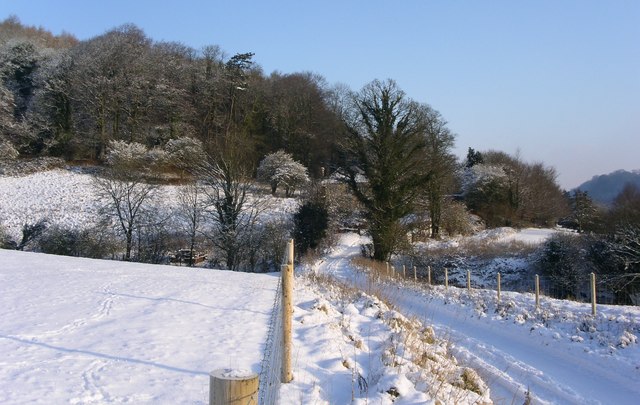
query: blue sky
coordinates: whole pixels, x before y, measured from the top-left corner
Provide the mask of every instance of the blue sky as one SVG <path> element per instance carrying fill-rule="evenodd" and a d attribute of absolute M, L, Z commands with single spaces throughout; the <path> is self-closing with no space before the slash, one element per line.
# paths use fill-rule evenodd
<path fill-rule="evenodd" d="M 513 154 L 518 152 L 526 162 L 541 161 L 556 168 L 561 187 L 572 188 L 596 175 L 620 169 L 640 170 L 640 1 L 543 0 L 539 1 L 380 1 L 376 0 L 270 1 L 210 1 L 113 0 L 109 1 L 69 0 L 0 0 L 0 19 L 15 14 L 24 24 L 41 26 L 55 33 L 65 31 L 85 40 L 124 23 L 134 23 L 155 40 L 178 41 L 197 49 L 210 44 L 218 45 L 229 54 L 252 51 L 265 73 L 311 71 L 323 75 L 329 83 L 344 83 L 355 90 L 374 79 L 393 78 L 412 99 L 429 104 L 441 112 L 457 136 L 455 153 L 464 157 L 468 146 L 478 150 L 497 149 Z"/>

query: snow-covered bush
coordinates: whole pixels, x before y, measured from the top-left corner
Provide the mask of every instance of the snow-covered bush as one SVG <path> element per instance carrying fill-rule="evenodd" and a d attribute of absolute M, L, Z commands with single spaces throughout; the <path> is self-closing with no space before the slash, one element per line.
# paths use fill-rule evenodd
<path fill-rule="evenodd" d="M 281 150 L 266 156 L 260 163 L 257 172 L 258 180 L 269 183 L 271 187 L 272 193 L 274 196 L 279 186 L 285 187 L 286 198 L 292 196 L 296 189 L 310 181 L 307 169 L 304 165 L 294 160 L 292 156 Z"/>
<path fill-rule="evenodd" d="M 106 158 L 106 163 L 112 167 L 129 168 L 138 167 L 142 166 L 149 149 L 144 145 L 136 142 L 129 143 L 125 141 L 109 141 L 108 150 Z"/>
<path fill-rule="evenodd" d="M 206 158 L 206 155 L 203 148 L 202 142 L 196 139 L 188 137 L 179 137 L 181 138 L 172 139 L 167 142 L 164 148 L 167 154 L 168 162 L 172 165 L 181 170 L 189 170 Z"/>

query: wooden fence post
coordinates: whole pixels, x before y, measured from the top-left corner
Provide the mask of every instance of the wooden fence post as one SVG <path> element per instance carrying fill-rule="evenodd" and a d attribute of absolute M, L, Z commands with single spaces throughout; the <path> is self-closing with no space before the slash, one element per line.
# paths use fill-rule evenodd
<path fill-rule="evenodd" d="M 471 270 L 467 270 L 467 289 L 470 293 L 471 288 L 470 271 Z"/>
<path fill-rule="evenodd" d="M 417 270 L 416 266 L 413 266 L 414 276 L 414 281 L 417 281 Z"/>
<path fill-rule="evenodd" d="M 394 266 L 391 266 L 391 270 L 392 278 L 395 278 L 396 277 L 395 268 Z"/>
<path fill-rule="evenodd" d="M 431 285 L 431 268 L 429 265 L 427 269 L 428 271 L 428 275 L 427 273 L 428 279 L 428 285 Z"/>
<path fill-rule="evenodd" d="M 385 262 L 386 266 L 386 276 L 388 277 L 390 275 L 390 271 L 389 262 L 387 262 L 389 261 Z"/>
<path fill-rule="evenodd" d="M 536 274 L 535 277 L 535 306 L 537 310 L 539 307 L 539 295 L 540 291 L 539 284 L 539 275 Z"/>
<path fill-rule="evenodd" d="M 403 263 L 403 278 L 406 278 L 406 267 Z"/>
<path fill-rule="evenodd" d="M 448 289 L 448 270 L 449 269 L 445 268 L 445 288 Z"/>
<path fill-rule="evenodd" d="M 501 275 L 498 271 L 497 276 L 497 299 L 499 303 L 501 300 Z"/>
<path fill-rule="evenodd" d="M 596 284 L 595 273 L 592 272 L 590 275 L 591 289 L 591 297 L 592 311 L 592 315 L 595 316 L 596 314 Z"/>
<path fill-rule="evenodd" d="M 282 289 L 283 293 L 282 297 L 283 325 L 283 348 L 282 371 L 281 379 L 284 384 L 292 381 L 293 377 L 291 366 L 292 323 L 293 303 L 294 246 L 292 238 L 289 242 L 287 252 L 287 264 L 282 266 Z"/>
<path fill-rule="evenodd" d="M 219 369 L 210 373 L 209 405 L 258 405 L 258 399 L 259 376 L 252 372 L 242 372 L 237 370 L 225 369 Z"/>

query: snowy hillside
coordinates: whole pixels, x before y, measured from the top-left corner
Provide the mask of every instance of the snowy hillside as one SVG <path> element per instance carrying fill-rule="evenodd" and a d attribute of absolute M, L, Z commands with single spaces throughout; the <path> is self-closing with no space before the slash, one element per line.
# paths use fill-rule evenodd
<path fill-rule="evenodd" d="M 50 223 L 76 229 L 83 229 L 96 224 L 99 220 L 99 209 L 101 203 L 96 194 L 93 176 L 74 168 L 36 172 L 25 176 L 0 176 L 0 223 L 14 239 L 19 239 L 22 226 L 28 223 L 32 224 L 41 219 L 47 219 Z M 286 215 L 296 209 L 298 202 L 294 199 L 281 199 L 263 195 L 264 213 L 270 217 Z M 157 194 L 156 209 L 159 213 L 170 213 L 178 207 L 177 197 L 181 186 L 162 186 Z"/>

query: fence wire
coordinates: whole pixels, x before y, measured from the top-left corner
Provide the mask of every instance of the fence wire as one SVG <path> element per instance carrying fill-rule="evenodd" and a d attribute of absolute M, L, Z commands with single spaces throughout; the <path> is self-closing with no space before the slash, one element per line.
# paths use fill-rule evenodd
<path fill-rule="evenodd" d="M 261 369 L 259 379 L 259 405 L 275 405 L 278 399 L 281 381 L 283 351 L 282 300 L 282 278 L 280 277 L 278 281 L 275 297 L 270 320 L 263 358 L 261 364 Z"/>

